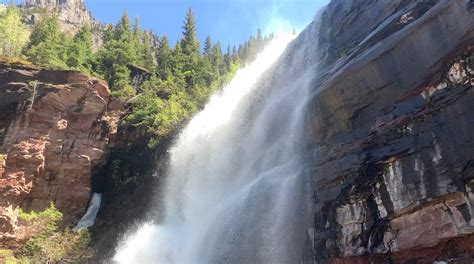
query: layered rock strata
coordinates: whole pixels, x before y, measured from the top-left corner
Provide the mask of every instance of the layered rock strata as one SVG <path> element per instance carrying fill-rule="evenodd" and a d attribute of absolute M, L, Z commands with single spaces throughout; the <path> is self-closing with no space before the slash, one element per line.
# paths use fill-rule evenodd
<path fill-rule="evenodd" d="M 64 213 L 66 223 L 72 224 L 79 219 L 86 209 L 91 193 L 91 176 L 95 168 L 106 162 L 108 147 L 117 131 L 117 125 L 122 114 L 122 104 L 113 104 L 106 83 L 73 71 L 43 70 L 32 66 L 0 64 L 0 150 L 3 158 L 0 171 L 0 241 L 14 239 L 17 227 L 15 208 L 20 207 L 26 210 L 43 210 L 53 201 L 59 210 Z"/>
<path fill-rule="evenodd" d="M 313 227 L 308 229 L 306 263 L 321 262 L 343 263 L 396 262 L 431 263 L 438 260 L 459 259 L 468 260 L 474 257 L 474 123 L 474 17 L 471 0 L 399 1 L 351 1 L 333 0 L 322 15 L 321 32 L 318 41 L 329 53 L 324 62 L 327 70 L 315 86 L 314 96 L 307 114 L 306 139 L 314 193 L 314 216 Z"/>

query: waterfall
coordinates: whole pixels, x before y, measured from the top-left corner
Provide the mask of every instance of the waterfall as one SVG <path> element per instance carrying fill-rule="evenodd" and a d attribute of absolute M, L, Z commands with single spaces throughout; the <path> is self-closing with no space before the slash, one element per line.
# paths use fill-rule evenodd
<path fill-rule="evenodd" d="M 301 259 L 309 217 L 311 196 L 308 177 L 304 164 L 302 143 L 304 110 L 316 70 L 314 60 L 315 44 L 304 39 L 317 32 L 317 26 L 314 22 L 296 41 L 293 35 L 279 34 L 250 65 L 238 71 L 235 77 L 220 93 L 213 96 L 204 110 L 193 118 L 170 150 L 170 162 L 164 194 L 165 200 L 165 219 L 158 223 L 150 222 L 143 225 L 135 232 L 125 238 L 119 246 L 114 257 L 116 263 L 297 263 Z"/>
<path fill-rule="evenodd" d="M 98 193 L 93 193 L 91 199 L 90 204 L 86 213 L 80 220 L 77 225 L 72 230 L 77 231 L 83 228 L 88 228 L 94 225 L 95 220 L 98 212 L 99 211 L 102 199 L 102 194 Z"/>

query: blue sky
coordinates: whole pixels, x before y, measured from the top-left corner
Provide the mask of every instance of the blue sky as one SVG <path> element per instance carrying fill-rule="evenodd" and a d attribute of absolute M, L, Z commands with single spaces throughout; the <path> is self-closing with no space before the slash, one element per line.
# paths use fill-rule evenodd
<path fill-rule="evenodd" d="M 166 33 L 173 44 L 180 36 L 184 17 L 188 7 L 192 7 L 197 20 L 198 37 L 202 40 L 209 34 L 213 40 L 220 40 L 223 45 L 237 45 L 245 40 L 260 28 L 267 34 L 282 29 L 290 31 L 294 27 L 298 30 L 303 28 L 311 22 L 317 11 L 330 0 L 85 0 L 87 7 L 99 21 L 110 23 L 117 21 L 125 9 L 131 17 L 139 17 L 143 28 L 152 30 L 160 35 Z"/>

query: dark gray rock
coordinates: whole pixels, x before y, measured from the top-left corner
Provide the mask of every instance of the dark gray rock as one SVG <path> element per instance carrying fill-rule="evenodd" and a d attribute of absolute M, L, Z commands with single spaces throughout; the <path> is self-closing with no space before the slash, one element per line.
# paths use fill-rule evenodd
<path fill-rule="evenodd" d="M 322 15 L 320 39 L 313 39 L 328 51 L 324 61 L 326 70 L 315 86 L 314 96 L 307 112 L 306 139 L 315 199 L 314 206 L 315 212 L 314 225 L 310 230 L 304 259 L 342 263 L 364 262 L 375 255 L 383 253 L 394 261 L 412 261 L 418 258 L 428 262 L 445 258 L 474 256 L 474 248 L 467 246 L 474 235 L 474 195 L 472 187 L 474 180 L 474 83 L 473 79 L 474 37 L 474 19 L 471 0 L 399 1 L 351 1 L 333 0 Z M 448 250 L 431 250 L 444 245 Z"/>

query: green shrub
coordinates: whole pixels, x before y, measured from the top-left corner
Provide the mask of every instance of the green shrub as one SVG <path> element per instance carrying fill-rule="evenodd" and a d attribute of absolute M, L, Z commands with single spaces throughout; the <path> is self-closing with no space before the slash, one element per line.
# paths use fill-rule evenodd
<path fill-rule="evenodd" d="M 22 17 L 21 12 L 14 4 L 12 0 L 4 11 L 0 12 L 0 36 L 2 36 L 0 39 L 0 55 L 10 57 L 17 57 L 21 55 L 21 51 L 26 44 L 29 37 L 29 33 L 26 25 L 22 21 Z"/>
<path fill-rule="evenodd" d="M 12 250 L 2 249 L 0 251 L 0 263 L 11 264 L 18 264 L 22 263 L 21 261 L 15 258 L 14 253 Z"/>
<path fill-rule="evenodd" d="M 52 203 L 50 207 L 39 213 L 35 212 L 27 213 L 20 209 L 18 211 L 18 217 L 22 223 L 25 233 L 30 234 L 28 239 L 25 244 L 18 253 L 16 263 L 83 263 L 92 257 L 92 251 L 90 247 L 90 236 L 87 230 L 83 229 L 77 232 L 74 232 L 68 229 L 60 229 L 59 224 L 62 220 L 63 216 Z"/>

